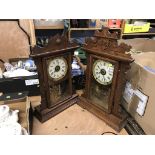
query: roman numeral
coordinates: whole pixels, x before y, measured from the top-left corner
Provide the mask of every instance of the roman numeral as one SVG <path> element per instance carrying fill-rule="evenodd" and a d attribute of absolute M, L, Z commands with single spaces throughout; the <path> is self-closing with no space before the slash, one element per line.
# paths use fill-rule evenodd
<path fill-rule="evenodd" d="M 54 72 L 51 72 L 51 74 L 52 76 Z"/>
<path fill-rule="evenodd" d="M 59 66 L 59 60 L 57 58 L 56 62 Z"/>
<path fill-rule="evenodd" d="M 107 78 L 110 80 L 110 79 L 109 75 Z"/>

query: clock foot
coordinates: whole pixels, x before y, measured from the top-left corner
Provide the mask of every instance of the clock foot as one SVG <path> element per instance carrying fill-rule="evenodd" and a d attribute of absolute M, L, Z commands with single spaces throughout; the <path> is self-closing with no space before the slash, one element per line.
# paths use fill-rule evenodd
<path fill-rule="evenodd" d="M 58 104 L 51 108 L 46 108 L 42 110 L 41 111 L 40 106 L 37 106 L 35 109 L 34 114 L 38 119 L 39 121 L 43 123 L 44 122 L 48 120 L 59 113 L 68 108 L 74 104 L 76 104 L 78 100 L 78 95 L 76 94 L 74 95 L 72 95 L 72 97 L 64 101 L 59 104 Z"/>
<path fill-rule="evenodd" d="M 119 115 L 122 117 L 118 117 L 111 113 L 110 114 L 102 110 L 96 106 L 88 102 L 87 101 L 86 99 L 81 96 L 82 97 L 79 97 L 78 105 L 92 113 L 104 121 L 111 127 L 118 132 L 120 132 L 121 129 L 124 128 L 125 124 L 126 125 L 127 120 L 127 116 L 122 114 L 123 115 Z"/>

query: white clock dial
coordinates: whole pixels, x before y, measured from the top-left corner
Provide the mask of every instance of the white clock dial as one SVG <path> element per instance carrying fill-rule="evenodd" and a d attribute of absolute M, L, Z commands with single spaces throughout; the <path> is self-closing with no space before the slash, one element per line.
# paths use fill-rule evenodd
<path fill-rule="evenodd" d="M 63 57 L 60 57 L 56 58 L 50 61 L 48 67 L 48 73 L 51 78 L 56 81 L 61 79 L 66 75 L 68 67 L 67 62 Z"/>
<path fill-rule="evenodd" d="M 114 70 L 114 65 L 109 62 L 108 62 L 101 60 L 96 60 L 93 65 L 93 75 L 96 81 L 103 85 L 108 85 L 112 83 L 113 74 Z"/>

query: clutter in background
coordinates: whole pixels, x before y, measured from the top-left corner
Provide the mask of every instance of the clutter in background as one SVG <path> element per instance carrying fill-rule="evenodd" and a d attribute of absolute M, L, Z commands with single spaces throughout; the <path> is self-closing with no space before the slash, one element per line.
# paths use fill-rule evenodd
<path fill-rule="evenodd" d="M 80 45 L 85 45 L 86 44 L 85 39 L 86 38 L 80 37 L 78 38 L 72 38 L 71 37 L 70 42 L 74 42 Z"/>
<path fill-rule="evenodd" d="M 3 73 L 1 67 L 0 70 L 0 78 L 3 78 Z"/>
<path fill-rule="evenodd" d="M 87 60 L 86 59 L 86 57 L 84 51 L 80 50 L 82 49 L 81 48 L 77 49 L 75 52 L 74 50 L 74 55 L 72 65 L 72 76 L 74 77 L 75 76 L 84 75 L 84 71 L 82 67 L 81 69 L 81 65 L 80 67 L 79 64 L 78 60 L 81 61 Z"/>
<path fill-rule="evenodd" d="M 60 27 L 64 27 L 64 19 L 34 19 L 34 24 L 36 28 L 40 26 L 53 26 Z"/>
<path fill-rule="evenodd" d="M 83 75 L 83 71 L 81 70 L 79 65 L 78 64 L 76 59 L 74 57 L 72 64 L 72 75 L 75 76 L 79 75 Z"/>
<path fill-rule="evenodd" d="M 3 74 L 4 66 L 4 62 L 1 58 L 0 61 L 0 78 L 3 78 Z"/>
<path fill-rule="evenodd" d="M 18 122 L 18 116 L 19 110 L 12 110 L 6 105 L 1 105 L 0 108 L 0 135 L 24 135 L 22 134 L 26 135 L 28 134 L 26 130 L 27 129 L 25 129 L 22 127 L 21 126 Z"/>
<path fill-rule="evenodd" d="M 108 27 L 111 28 L 120 28 L 121 26 L 121 20 L 119 19 L 109 19 L 108 22 Z"/>
<path fill-rule="evenodd" d="M 36 42 L 38 47 L 42 48 L 43 47 L 47 45 L 49 41 L 49 37 L 47 36 L 40 36 L 42 37 L 38 37 L 36 38 L 37 42 Z"/>
<path fill-rule="evenodd" d="M 12 63 L 6 62 L 4 62 L 5 71 L 2 74 L 2 70 L 0 68 L 0 78 L 3 78 L 3 76 L 6 78 L 15 77 L 19 77 L 28 76 L 37 75 L 37 72 L 34 71 L 36 71 L 36 67 L 33 60 L 29 59 L 25 60 L 20 60 L 11 64 Z"/>
<path fill-rule="evenodd" d="M 71 18 L 70 23 L 71 28 L 101 28 L 105 27 L 114 28 L 120 28 L 121 26 L 121 24 L 122 20 L 120 19 L 108 19 L 110 20 L 106 19 L 72 19 Z"/>
<path fill-rule="evenodd" d="M 134 21 L 133 23 L 129 24 L 128 21 L 125 23 L 124 29 L 124 33 L 135 33 L 144 32 L 148 32 L 150 28 L 150 23 L 149 22 L 141 21 Z"/>
<path fill-rule="evenodd" d="M 12 71 L 13 70 L 11 70 L 3 73 L 3 74 L 5 78 L 16 77 L 29 76 L 37 75 L 38 74 L 34 72 L 30 72 L 24 69 L 21 69 L 19 68 Z"/>
<path fill-rule="evenodd" d="M 13 62 L 10 63 L 13 64 L 14 69 L 20 68 L 21 69 L 26 69 L 24 70 L 32 71 L 36 70 L 36 67 L 34 61 L 31 59 L 27 59 L 25 60 L 21 60 Z"/>

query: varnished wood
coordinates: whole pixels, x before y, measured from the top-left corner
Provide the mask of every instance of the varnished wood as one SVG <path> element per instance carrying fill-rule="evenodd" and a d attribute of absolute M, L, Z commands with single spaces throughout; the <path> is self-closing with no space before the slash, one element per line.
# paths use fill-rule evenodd
<path fill-rule="evenodd" d="M 126 72 L 130 67 L 128 63 L 124 63 L 120 62 L 119 69 L 118 68 L 119 72 L 117 79 L 117 83 L 115 89 L 115 93 L 114 100 L 115 104 L 114 105 L 113 112 L 114 114 L 119 116 L 120 104 L 121 99 L 123 94 L 122 93 L 124 92 L 126 80 Z"/>
<path fill-rule="evenodd" d="M 38 76 L 40 84 L 40 89 L 41 97 L 41 101 L 40 110 L 42 110 L 46 108 L 47 106 L 47 101 L 46 94 L 45 83 L 44 82 L 40 82 L 40 81 L 44 81 L 43 70 L 42 59 L 40 58 L 36 59 L 35 58 L 35 63 L 37 67 Z"/>
<path fill-rule="evenodd" d="M 52 117 L 53 117 L 61 112 L 67 108 L 68 108 L 76 103 L 77 103 L 78 99 L 78 95 L 74 94 L 70 99 L 66 100 L 63 102 L 62 102 L 51 108 L 46 108 L 42 110 L 40 109 L 40 105 L 36 107 L 34 112 L 35 116 L 39 119 L 39 121 L 43 123 L 44 122 L 48 120 Z"/>
<path fill-rule="evenodd" d="M 112 34 L 108 32 L 108 29 L 106 29 L 101 32 L 97 31 L 95 34 L 94 39 L 88 39 L 83 49 L 87 54 L 86 82 L 86 85 L 84 93 L 78 100 L 78 95 L 73 95 L 72 92 L 71 68 L 72 52 L 78 47 L 76 44 L 72 44 L 67 41 L 65 37 L 63 39 L 59 36 L 54 37 L 46 47 L 42 48 L 35 47 L 31 55 L 34 59 L 36 63 L 38 68 L 40 84 L 41 88 L 41 96 L 42 98 L 41 105 L 36 108 L 35 113 L 38 119 L 43 122 L 54 116 L 68 107 L 74 104 L 78 101 L 78 104 L 102 119 L 108 124 L 116 130 L 120 131 L 124 125 L 126 121 L 126 116 L 120 110 L 120 102 L 124 88 L 125 82 L 125 75 L 126 71 L 130 68 L 130 64 L 133 60 L 130 54 L 126 54 L 130 49 L 131 47 L 125 44 L 118 45 L 117 39 L 117 35 L 114 33 Z M 99 106 L 95 105 L 90 99 L 90 88 L 92 77 L 92 71 L 93 59 L 99 59 L 111 62 L 114 66 L 114 74 L 112 82 L 112 87 L 111 87 L 108 105 L 108 110 L 104 109 Z M 63 57 L 67 56 L 68 64 L 69 66 L 67 75 L 61 80 L 68 79 L 69 81 L 69 90 L 71 94 L 70 98 L 68 98 L 63 101 L 61 101 L 54 105 L 50 107 L 49 104 L 50 101 L 49 96 L 49 85 L 47 75 L 47 70 L 46 72 L 47 67 L 45 63 L 47 58 L 54 57 L 57 56 L 63 56 Z"/>
<path fill-rule="evenodd" d="M 92 59 L 90 54 L 89 53 L 88 62 L 90 62 L 88 66 L 87 64 L 87 68 L 86 75 L 87 73 L 86 77 L 86 81 L 85 90 L 86 88 L 85 94 L 87 95 L 84 95 L 90 97 L 90 92 L 89 94 L 90 86 L 89 81 L 91 78 L 91 73 L 92 63 Z"/>
<path fill-rule="evenodd" d="M 133 59 L 132 58 L 120 53 L 115 52 L 111 50 L 112 51 L 107 51 L 109 50 L 102 52 L 102 49 L 100 50 L 88 48 L 85 48 L 84 46 L 83 50 L 89 53 L 93 54 L 97 54 L 97 55 L 113 59 L 117 61 L 129 62 L 129 63 L 133 62 Z"/>
<path fill-rule="evenodd" d="M 71 74 L 71 53 L 67 51 L 66 52 L 65 54 L 59 54 L 52 56 L 50 56 L 43 58 L 43 63 L 44 77 L 45 81 L 49 84 L 44 85 L 46 86 L 46 91 L 47 93 L 46 97 L 48 101 L 48 107 L 51 108 L 53 106 L 55 106 L 55 104 L 58 104 L 63 101 L 63 100 L 58 103 L 52 103 L 51 105 L 50 96 L 50 86 L 51 82 L 53 84 L 59 84 L 65 80 L 67 80 L 68 78 L 69 82 L 69 95 L 66 99 L 70 98 L 71 96 L 72 98 L 72 84 L 71 77 L 72 79 Z M 50 84 L 48 79 L 50 77 L 46 76 L 48 75 L 47 71 L 47 67 L 48 67 L 46 63 L 47 59 L 52 59 L 50 58 L 54 59 L 56 56 L 59 57 L 63 57 L 67 60 L 68 64 L 68 70 L 66 76 L 65 76 L 61 79 L 57 81 L 50 80 Z"/>
<path fill-rule="evenodd" d="M 87 100 L 83 97 L 79 97 L 78 104 L 78 105 L 92 113 L 104 121 L 111 127 L 118 132 L 120 132 L 121 129 L 125 126 L 126 122 L 127 115 L 123 115 L 120 117 L 115 116 L 113 113 L 110 113 L 110 114 L 102 110 L 96 106 L 92 104 Z"/>
<path fill-rule="evenodd" d="M 59 35 L 57 35 L 53 37 L 49 40 L 49 42 L 45 47 L 41 48 L 40 48 L 36 46 L 34 47 L 32 52 L 31 57 L 40 57 L 54 55 L 52 56 L 59 54 L 63 54 L 67 52 L 65 51 L 70 51 L 70 52 L 74 50 L 79 47 L 78 45 L 74 43 L 70 43 L 67 38 L 66 36 L 62 36 L 62 37 Z"/>
<path fill-rule="evenodd" d="M 125 76 L 126 71 L 130 68 L 130 63 L 134 61 L 133 60 L 130 54 L 126 54 L 130 51 L 131 46 L 129 46 L 123 43 L 119 44 L 118 45 L 117 37 L 118 39 L 117 33 L 110 33 L 108 28 L 106 28 L 102 31 L 96 31 L 94 38 L 88 38 L 86 42 L 86 46 L 85 44 L 82 49 L 86 52 L 88 56 L 87 59 L 86 80 L 85 91 L 81 98 L 79 99 L 83 102 L 79 102 L 79 105 L 85 108 L 109 124 L 110 126 L 119 131 L 123 126 L 126 121 L 126 117 L 121 111 L 120 104 L 124 89 L 126 79 Z M 96 60 L 100 59 L 111 63 L 114 65 L 114 70 L 112 84 L 110 92 L 110 96 L 108 102 L 108 110 L 107 110 L 103 108 L 102 109 L 100 105 L 97 105 L 90 100 L 90 87 L 93 78 L 92 74 L 93 57 L 95 61 Z"/>
<path fill-rule="evenodd" d="M 77 102 L 76 101 L 77 95 L 74 95 L 72 89 L 72 78 L 71 71 L 72 57 L 72 53 L 79 47 L 78 45 L 74 43 L 70 43 L 65 36 L 56 35 L 50 40 L 48 45 L 42 48 L 37 47 L 37 46 L 33 48 L 31 56 L 34 60 L 36 64 L 38 72 L 40 85 L 41 99 L 41 105 L 37 106 L 35 110 L 35 114 L 38 119 L 42 122 L 43 122 L 49 119 L 73 104 Z M 48 68 L 47 60 L 52 59 L 56 58 L 54 57 L 61 57 L 65 58 L 67 62 L 68 68 L 66 75 L 61 79 L 57 81 L 52 80 L 54 79 L 49 78 L 49 76 L 47 72 L 47 66 Z M 61 98 L 57 101 L 52 101 L 50 95 L 50 94 L 54 92 L 50 92 L 50 85 L 52 85 L 61 84 L 64 80 L 68 80 L 67 87 L 69 93 L 63 99 Z"/>
<path fill-rule="evenodd" d="M 69 61 L 70 63 L 69 67 L 68 72 L 69 86 L 69 94 L 72 95 L 72 89 L 73 91 L 72 84 L 72 69 L 71 65 L 72 61 L 72 55 L 73 54 L 69 53 L 68 59 L 68 63 Z"/>

